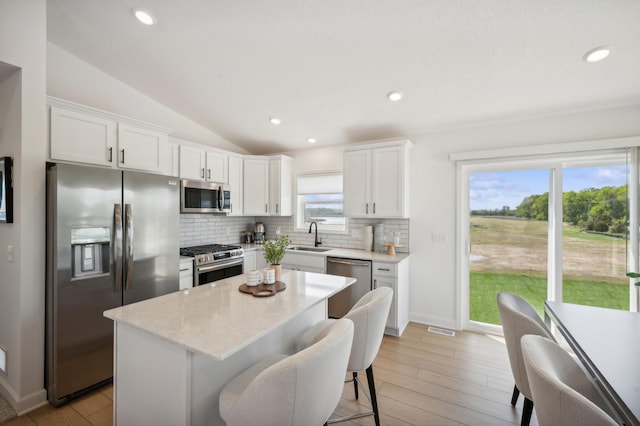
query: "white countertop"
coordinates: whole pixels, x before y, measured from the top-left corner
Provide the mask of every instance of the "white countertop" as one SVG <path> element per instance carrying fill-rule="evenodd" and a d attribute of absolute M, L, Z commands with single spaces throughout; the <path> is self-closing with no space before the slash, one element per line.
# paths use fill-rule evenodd
<path fill-rule="evenodd" d="M 385 253 L 353 249 L 322 247 L 330 250 L 323 252 L 312 252 L 297 250 L 287 250 L 288 253 L 293 253 L 305 255 L 327 257 L 327 256 L 353 259 L 368 260 L 392 263 L 399 263 L 411 255 L 407 253 L 398 253 L 394 255 L 389 255 Z M 259 249 L 261 249 L 262 245 L 250 244 L 240 244 L 244 251 L 249 251 Z"/>
<path fill-rule="evenodd" d="M 237 288 L 246 281 L 244 274 L 201 286 L 113 309 L 104 312 L 104 316 L 115 321 L 124 323 L 179 345 L 193 352 L 199 352 L 219 360 L 225 359 L 312 306 L 323 301 L 339 291 L 355 282 L 354 278 L 342 277 L 306 272 L 283 270 L 281 280 L 288 285 L 286 289 L 271 297 L 255 297 L 249 294 L 241 293 Z"/>

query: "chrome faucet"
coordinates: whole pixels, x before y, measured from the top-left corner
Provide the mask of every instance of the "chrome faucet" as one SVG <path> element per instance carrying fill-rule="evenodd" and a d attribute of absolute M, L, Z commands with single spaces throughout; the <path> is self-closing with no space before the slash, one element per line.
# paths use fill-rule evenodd
<path fill-rule="evenodd" d="M 318 226 L 316 222 L 314 221 L 315 222 L 311 222 L 309 229 L 309 233 L 313 232 L 312 231 L 312 226 L 315 225 L 315 232 L 314 247 L 318 247 L 318 245 L 322 244 L 322 243 L 318 241 Z"/>

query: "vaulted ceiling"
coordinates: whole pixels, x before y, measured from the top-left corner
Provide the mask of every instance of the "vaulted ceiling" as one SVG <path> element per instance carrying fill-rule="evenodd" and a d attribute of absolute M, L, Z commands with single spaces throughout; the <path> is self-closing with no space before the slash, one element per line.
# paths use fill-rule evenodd
<path fill-rule="evenodd" d="M 309 148 L 308 137 L 317 139 L 315 146 L 388 138 L 529 117 L 640 104 L 640 0 L 366 0 L 106 0 L 48 0 L 48 40 L 232 142 L 256 154 Z M 602 62 L 587 63 L 582 56 L 591 49 L 603 45 L 609 46 L 612 54 Z M 157 19 L 157 25 L 143 26 L 133 17 L 132 8 L 146 9 Z M 388 92 L 399 91 L 405 96 L 397 103 L 387 100 Z M 270 116 L 281 119 L 279 126 L 269 123 Z"/>

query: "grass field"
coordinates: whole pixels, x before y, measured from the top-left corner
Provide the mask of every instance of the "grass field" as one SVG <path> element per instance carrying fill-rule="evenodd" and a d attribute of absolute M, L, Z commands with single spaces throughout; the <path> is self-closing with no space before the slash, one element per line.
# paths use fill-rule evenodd
<path fill-rule="evenodd" d="M 543 315 L 543 303 L 546 298 L 547 250 L 547 222 L 483 217 L 471 217 L 472 253 L 470 267 L 470 318 L 475 321 L 500 324 L 495 295 L 501 291 L 512 292 L 525 298 Z M 629 291 L 626 276 L 626 241 L 618 238 L 584 233 L 577 228 L 565 224 L 563 230 L 563 301 L 572 303 L 629 310 Z"/>
<path fill-rule="evenodd" d="M 520 295 L 530 303 L 542 317 L 544 313 L 543 304 L 547 294 L 546 285 L 546 278 L 529 277 L 525 275 L 472 272 L 470 279 L 470 318 L 475 321 L 493 324 L 501 324 L 496 301 L 497 292 L 509 292 Z M 627 310 L 629 309 L 629 289 L 625 286 L 597 281 L 563 280 L 563 302 Z"/>

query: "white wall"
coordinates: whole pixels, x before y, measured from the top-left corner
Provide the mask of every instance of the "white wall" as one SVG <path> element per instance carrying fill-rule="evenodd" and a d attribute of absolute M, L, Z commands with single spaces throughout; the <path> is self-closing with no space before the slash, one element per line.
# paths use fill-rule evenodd
<path fill-rule="evenodd" d="M 179 114 L 149 97 L 98 69 L 52 43 L 47 44 L 47 95 L 67 100 L 113 113 L 175 130 L 171 136 L 247 155 L 246 151 L 196 123 Z"/>
<path fill-rule="evenodd" d="M 411 320 L 452 328 L 456 327 L 457 310 L 456 267 L 455 263 L 456 247 L 456 164 L 448 159 L 450 153 L 487 149 L 546 144 L 556 144 L 640 135 L 640 105 L 632 107 L 562 116 L 542 117 L 525 121 L 512 122 L 411 137 L 415 145 L 412 160 L 411 178 L 412 182 L 411 201 L 411 245 L 412 253 L 410 313 Z M 432 232 L 444 233 L 445 242 L 432 242 Z M 602 148 L 608 147 L 603 143 Z"/>
<path fill-rule="evenodd" d="M 640 135 L 640 105 L 633 107 L 560 116 L 539 117 L 524 121 L 511 122 L 443 131 L 437 133 L 408 136 L 414 144 L 411 156 L 411 212 L 410 225 L 411 257 L 410 284 L 410 320 L 450 328 L 457 328 L 456 247 L 456 164 L 448 159 L 450 153 L 489 149 L 564 143 Z M 342 169 L 342 146 L 337 146 L 286 153 L 295 158 L 295 171 L 314 171 Z M 444 240 L 432 237 L 434 233 L 444 236 Z"/>
<path fill-rule="evenodd" d="M 45 91 L 46 71 L 46 0 L 3 0 L 0 4 L 0 61 L 18 68 L 0 83 L 0 129 L 0 155 L 12 155 L 14 162 L 14 224 L 0 224 L 0 339 L 0 343 L 7 351 L 7 375 L 0 375 L 0 391 L 19 413 L 47 401 L 44 386 L 44 324 L 45 302 L 44 283 L 45 229 L 45 170 L 44 166 L 46 149 Z M 14 245 L 14 261 L 9 263 L 7 256 L 7 245 Z"/>

